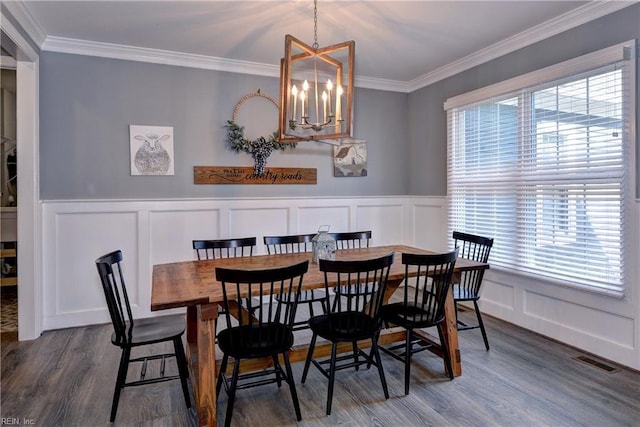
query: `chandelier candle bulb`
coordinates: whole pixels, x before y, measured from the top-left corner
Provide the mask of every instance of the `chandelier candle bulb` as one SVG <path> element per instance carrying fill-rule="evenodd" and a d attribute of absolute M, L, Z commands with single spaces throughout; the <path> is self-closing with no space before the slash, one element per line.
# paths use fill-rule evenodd
<path fill-rule="evenodd" d="M 326 91 L 323 91 L 322 95 L 323 101 L 323 106 L 324 120 L 326 123 L 327 119 L 327 95 Z"/>
<path fill-rule="evenodd" d="M 309 84 L 307 80 L 304 80 L 302 87 L 303 89 L 304 94 L 304 98 L 300 97 L 303 105 L 303 112 L 302 117 L 308 117 L 309 115 L 309 106 L 308 102 L 309 102 L 308 92 L 309 88 Z"/>
<path fill-rule="evenodd" d="M 293 100 L 293 104 L 292 121 L 296 121 L 296 116 L 297 92 L 297 88 L 294 84 L 291 91 L 292 92 Z"/>
<path fill-rule="evenodd" d="M 336 89 L 336 121 L 340 121 L 342 116 L 341 113 L 341 99 L 343 91 L 342 86 L 338 85 Z"/>
<path fill-rule="evenodd" d="M 329 112 L 329 116 L 333 116 L 333 112 L 331 106 L 332 106 L 331 97 L 331 92 L 333 88 L 333 85 L 330 79 L 328 79 L 327 84 L 326 83 L 328 98 Z"/>
<path fill-rule="evenodd" d="M 301 117 L 305 117 L 305 95 L 306 93 L 304 89 L 304 85 L 303 84 L 303 89 L 300 94 L 301 106 Z"/>
<path fill-rule="evenodd" d="M 314 81 L 314 86 L 315 114 L 315 122 L 318 123 L 320 122 L 319 98 L 318 93 L 318 88 L 317 71 L 316 73 L 316 77 Z"/>

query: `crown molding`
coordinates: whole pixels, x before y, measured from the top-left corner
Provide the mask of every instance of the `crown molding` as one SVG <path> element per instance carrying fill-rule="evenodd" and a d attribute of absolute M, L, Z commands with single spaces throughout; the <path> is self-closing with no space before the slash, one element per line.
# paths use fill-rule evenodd
<path fill-rule="evenodd" d="M 42 50 L 56 52 L 100 57 L 161 64 L 230 72 L 236 73 L 279 77 L 279 66 L 200 55 L 155 49 L 74 39 L 60 37 L 48 36 L 42 46 Z"/>
<path fill-rule="evenodd" d="M 280 74 L 280 66 L 199 55 L 114 44 L 48 36 L 42 46 L 42 50 L 63 53 L 83 55 L 169 65 L 229 72 L 279 78 Z M 405 82 L 365 77 L 356 77 L 356 86 L 366 88 L 403 92 L 407 89 Z"/>
<path fill-rule="evenodd" d="M 596 0 L 499 42 L 408 82 L 397 81 L 360 76 L 356 76 L 356 87 L 409 93 L 504 55 L 634 4 L 639 1 L 609 0 Z M 43 37 L 39 26 L 22 3 L 22 1 L 6 3 L 18 3 L 22 14 L 29 24 L 25 30 L 31 35 L 31 31 L 35 31 L 38 38 L 44 40 L 40 45 L 42 50 L 57 52 L 162 64 L 279 78 L 280 73 L 279 65 L 266 64 L 160 50 L 50 36 Z"/>
<path fill-rule="evenodd" d="M 46 34 L 42 28 L 25 5 L 23 1 L 5 1 L 3 4 L 9 12 L 18 22 L 22 28 L 37 46 L 41 47 L 46 39 Z"/>
<path fill-rule="evenodd" d="M 580 7 L 485 48 L 424 75 L 407 83 L 407 92 L 412 92 L 487 62 L 563 32 L 634 4 L 639 1 L 605 0 L 601 1 L 592 1 Z"/>
<path fill-rule="evenodd" d="M 356 75 L 354 85 L 357 87 L 372 89 L 389 91 L 394 92 L 407 92 L 407 82 L 384 79 L 361 76 Z"/>

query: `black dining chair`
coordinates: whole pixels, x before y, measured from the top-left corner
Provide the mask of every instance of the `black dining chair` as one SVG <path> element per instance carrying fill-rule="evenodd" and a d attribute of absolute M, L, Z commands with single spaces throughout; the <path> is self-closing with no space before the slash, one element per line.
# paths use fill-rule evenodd
<path fill-rule="evenodd" d="M 453 295 L 456 312 L 456 316 L 457 328 L 459 331 L 480 328 L 486 349 L 488 351 L 490 347 L 478 303 L 485 270 L 482 269 L 461 272 L 459 283 L 453 283 Z M 495 239 L 476 235 L 455 231 L 452 235 L 455 247 L 459 248 L 460 252 L 460 257 L 485 263 L 488 262 L 489 255 Z M 463 322 L 458 319 L 458 302 L 473 302 L 474 309 L 478 323 L 474 325 L 469 325 Z"/>
<path fill-rule="evenodd" d="M 134 319 L 132 313 L 121 264 L 124 255 L 118 250 L 100 257 L 95 261 L 106 300 L 108 309 L 114 330 L 111 339 L 112 343 L 122 349 L 113 398 L 110 419 L 110 423 L 115 421 L 120 395 L 123 388 L 180 379 L 185 401 L 189 409 L 191 405 L 187 382 L 189 375 L 187 362 L 182 341 L 182 337 L 185 331 L 185 320 L 184 315 L 174 315 L 142 319 Z M 131 358 L 132 349 L 164 342 L 173 342 L 174 353 L 156 354 Z M 129 365 L 137 362 L 141 363 L 140 379 L 126 382 Z M 178 375 L 165 375 L 165 366 L 166 360 L 175 357 L 178 370 Z M 152 377 L 147 376 L 149 362 L 160 360 L 160 371 L 158 376 Z"/>
<path fill-rule="evenodd" d="M 336 261 L 319 259 L 319 270 L 324 273 L 327 308 L 329 304 L 329 288 L 338 283 L 344 284 L 349 293 L 343 299 L 336 295 L 338 299 L 327 313 L 309 318 L 309 326 L 313 335 L 310 343 L 302 377 L 303 384 L 306 380 L 311 362 L 329 380 L 326 411 L 327 416 L 331 413 L 332 401 L 336 371 L 351 368 L 358 370 L 359 366 L 366 364 L 368 368 L 372 365 L 377 366 L 385 398 L 390 398 L 378 347 L 378 340 L 381 328 L 379 313 L 385 293 L 390 267 L 393 263 L 394 252 L 380 258 L 361 260 L 342 260 Z M 318 336 L 332 343 L 331 358 L 320 361 L 314 359 L 314 349 Z M 351 343 L 352 353 L 337 357 L 338 343 Z M 369 355 L 358 347 L 359 340 L 371 340 L 371 350 Z"/>
<path fill-rule="evenodd" d="M 381 310 L 381 317 L 386 325 L 392 324 L 407 329 L 404 343 L 396 344 L 386 347 L 380 347 L 384 352 L 401 361 L 405 364 L 404 378 L 405 388 L 405 395 L 409 394 L 411 357 L 414 354 L 425 350 L 434 345 L 423 340 L 414 334 L 413 330 L 436 326 L 440 338 L 442 355 L 451 380 L 454 376 L 446 340 L 443 335 L 443 330 L 445 317 L 444 308 L 458 254 L 457 249 L 449 253 L 431 255 L 403 253 L 401 258 L 405 268 L 405 283 L 403 289 L 403 301 L 384 305 Z"/>
<path fill-rule="evenodd" d="M 285 236 L 264 236 L 263 241 L 267 248 L 268 254 L 283 254 L 309 252 L 312 250 L 312 240 L 316 234 L 289 235 Z M 309 316 L 295 322 L 293 326 L 294 331 L 308 329 L 308 318 L 314 316 L 314 304 L 320 304 L 323 312 L 327 311 L 325 303 L 326 295 L 324 289 L 302 290 L 298 304 L 307 304 L 309 312 Z M 289 303 L 285 299 L 284 303 Z"/>
<path fill-rule="evenodd" d="M 231 302 L 239 305 L 242 300 L 249 301 L 248 311 L 239 310 L 232 322 L 229 310 L 224 313 L 229 326 L 218 334 L 218 345 L 223 354 L 217 382 L 216 396 L 218 396 L 223 385 L 228 395 L 225 426 L 230 425 L 237 390 L 276 382 L 279 388 L 284 380 L 289 386 L 297 420 L 301 421 L 301 414 L 288 354 L 294 342 L 293 328 L 298 298 L 300 294 L 303 275 L 308 271 L 308 260 L 294 265 L 273 269 L 247 270 L 220 268 L 215 269 L 216 278 L 222 285 L 224 303 L 228 306 Z M 240 365 L 243 360 L 264 357 L 272 357 L 273 367 L 268 369 L 240 374 Z M 230 379 L 226 374 L 227 366 L 230 357 L 233 358 L 233 372 Z M 259 298 L 261 302 L 252 307 L 253 298 Z M 278 355 L 284 360 L 285 370 L 281 366 Z"/>

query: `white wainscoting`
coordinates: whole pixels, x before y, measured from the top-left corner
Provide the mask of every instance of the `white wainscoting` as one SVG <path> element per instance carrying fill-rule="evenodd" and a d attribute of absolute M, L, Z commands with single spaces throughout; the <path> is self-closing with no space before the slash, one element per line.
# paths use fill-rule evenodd
<path fill-rule="evenodd" d="M 263 235 L 309 233 L 328 223 L 333 231 L 373 230 L 373 245 L 399 243 L 445 251 L 448 242 L 446 197 L 400 197 L 330 198 L 265 198 L 143 201 L 91 201 L 43 202 L 43 300 L 42 317 L 44 330 L 109 322 L 94 262 L 97 257 L 115 249 L 122 249 L 125 256 L 125 274 L 136 316 L 145 317 L 158 314 L 150 311 L 151 276 L 153 264 L 193 259 L 191 240 L 198 238 L 219 238 L 257 236 L 258 240 L 257 253 L 266 253 L 261 241 Z M 627 284 L 628 294 L 622 300 L 557 285 L 493 268 L 487 273 L 480 305 L 483 312 L 636 369 L 640 369 L 640 306 L 638 302 L 640 269 L 634 255 L 628 260 L 634 265 Z M 638 254 L 635 232 L 630 253 Z M 634 214 L 635 230 L 640 230 L 640 223 Z"/>
<path fill-rule="evenodd" d="M 514 274 L 494 267 L 486 274 L 480 303 L 481 311 L 576 347 L 576 354 L 580 353 L 580 349 L 633 368 L 640 369 L 640 279 L 640 264 L 636 261 L 640 253 L 638 249 L 638 240 L 640 201 L 636 201 L 632 215 L 633 226 L 627 244 L 627 262 L 630 267 L 628 272 L 624 298 L 611 297 L 546 282 L 542 279 Z"/>
<path fill-rule="evenodd" d="M 123 250 L 125 276 L 135 316 L 144 317 L 155 315 L 150 309 L 152 265 L 194 259 L 191 244 L 192 239 L 223 238 L 257 236 L 256 254 L 266 253 L 261 236 L 315 232 L 321 224 L 329 224 L 332 231 L 372 230 L 372 245 L 402 243 L 428 248 L 440 248 L 446 245 L 446 199 L 441 197 L 368 197 L 364 198 L 273 198 L 141 201 L 68 201 L 43 203 L 44 244 L 43 325 L 44 330 L 108 322 L 108 316 L 94 262 L 97 257 L 117 249 Z M 416 228 L 422 231 L 414 237 Z"/>

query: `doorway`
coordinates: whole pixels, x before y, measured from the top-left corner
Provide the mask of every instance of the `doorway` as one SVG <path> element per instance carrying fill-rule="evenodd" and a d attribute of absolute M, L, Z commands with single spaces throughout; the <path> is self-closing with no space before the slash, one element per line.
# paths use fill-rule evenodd
<path fill-rule="evenodd" d="M 20 241 L 16 249 L 16 253 L 19 266 L 19 283 L 17 287 L 18 301 L 18 341 L 38 339 L 42 331 L 42 302 L 41 298 L 42 276 L 42 231 L 39 195 L 39 158 L 38 105 L 39 55 L 36 43 L 20 25 L 16 15 L 21 16 L 18 2 L 3 2 L 3 6 L 0 10 L 0 47 L 15 59 L 16 91 L 16 126 L 17 178 L 20 188 L 16 206 L 17 235 Z"/>
<path fill-rule="evenodd" d="M 2 48 L 2 55 L 0 59 L 0 341 L 18 341 L 18 302 L 17 223 L 17 146 L 16 117 L 17 113 L 16 102 L 16 63 L 14 58 L 10 56 L 6 50 Z"/>

